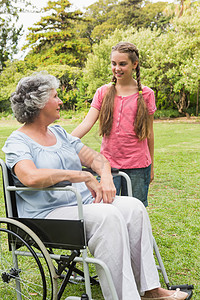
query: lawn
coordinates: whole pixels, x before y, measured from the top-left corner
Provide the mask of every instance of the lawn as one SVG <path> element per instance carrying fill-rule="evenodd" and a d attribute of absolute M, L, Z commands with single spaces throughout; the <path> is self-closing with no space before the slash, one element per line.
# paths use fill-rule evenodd
<path fill-rule="evenodd" d="M 149 207 L 147 208 L 152 224 L 153 233 L 157 243 L 171 284 L 194 284 L 194 293 L 193 300 L 200 300 L 200 294 L 200 210 L 199 206 L 200 192 L 200 119 L 196 119 L 192 122 L 183 120 L 169 121 L 155 121 L 154 125 L 155 139 L 155 178 L 150 187 L 149 194 Z M 0 120 L 0 149 L 1 149 L 8 135 L 20 125 L 12 120 Z M 82 139 L 84 143 L 98 151 L 100 148 L 101 140 L 98 135 L 98 129 L 95 125 L 91 132 Z M 59 123 L 69 132 L 80 122 L 77 119 L 67 120 L 62 119 Z M 98 287 L 95 287 L 94 299 L 103 299 Z M 1 216 L 5 216 L 3 200 L 1 192 L 0 205 Z M 69 289 L 72 295 L 75 290 L 82 289 L 82 287 L 76 286 L 70 286 Z M 0 150 L 0 157 L 4 159 L 4 153 Z M 162 285 L 164 286 L 164 281 L 160 275 Z"/>

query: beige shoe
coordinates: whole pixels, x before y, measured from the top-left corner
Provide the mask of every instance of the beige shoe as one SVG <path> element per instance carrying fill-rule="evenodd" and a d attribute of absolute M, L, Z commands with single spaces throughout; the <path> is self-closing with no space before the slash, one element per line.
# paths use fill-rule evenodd
<path fill-rule="evenodd" d="M 180 291 L 179 287 L 178 289 L 176 289 L 175 293 L 169 296 L 163 297 L 153 298 L 149 298 L 141 297 L 142 300 L 185 300 L 188 296 L 189 295 L 185 292 Z"/>

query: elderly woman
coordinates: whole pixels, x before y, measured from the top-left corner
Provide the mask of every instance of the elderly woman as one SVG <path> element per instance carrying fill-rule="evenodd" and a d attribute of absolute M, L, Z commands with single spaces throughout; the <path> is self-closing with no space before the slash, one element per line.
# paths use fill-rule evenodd
<path fill-rule="evenodd" d="M 24 125 L 10 135 L 3 148 L 6 155 L 6 162 L 12 173 L 15 183 L 19 181 L 29 187 L 47 187 L 66 180 L 70 181 L 75 185 L 82 195 L 83 209 L 86 226 L 86 234 L 89 248 L 92 254 L 106 263 L 109 268 L 120 300 L 137 300 L 142 299 L 148 299 L 179 300 L 187 298 L 187 293 L 170 291 L 161 288 L 153 255 L 151 227 L 147 212 L 143 204 L 135 198 L 114 196 L 116 192 L 113 182 L 109 162 L 100 154 L 87 147 L 77 138 L 70 135 L 59 125 L 49 125 L 60 117 L 60 109 L 63 103 L 59 98 L 56 90 L 59 86 L 59 81 L 53 76 L 41 72 L 21 80 L 11 98 L 12 109 L 17 120 Z M 76 200 L 71 192 L 53 191 L 36 191 L 27 193 L 22 191 L 17 193 L 17 205 L 19 217 L 62 219 L 77 218 Z M 103 274 L 98 270 L 101 287 L 105 299 L 110 299 L 110 293 Z M 82 171 L 82 165 L 90 167 L 102 177 L 100 183 L 88 172 Z"/>

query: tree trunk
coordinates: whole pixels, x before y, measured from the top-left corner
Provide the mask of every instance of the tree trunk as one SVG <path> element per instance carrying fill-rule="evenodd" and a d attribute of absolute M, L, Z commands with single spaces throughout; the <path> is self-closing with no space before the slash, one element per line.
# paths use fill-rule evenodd
<path fill-rule="evenodd" d="M 178 110 L 180 113 L 184 113 L 184 112 L 186 108 L 186 94 L 183 88 L 182 90 L 181 88 L 180 92 L 180 96 L 178 106 Z"/>
<path fill-rule="evenodd" d="M 200 81 L 199 83 L 197 92 L 197 96 L 196 107 L 196 116 L 198 116 L 199 110 L 199 95 Z"/>
<path fill-rule="evenodd" d="M 179 18 L 183 15 L 184 7 L 184 0 L 181 0 L 180 3 L 180 11 L 178 17 Z"/>

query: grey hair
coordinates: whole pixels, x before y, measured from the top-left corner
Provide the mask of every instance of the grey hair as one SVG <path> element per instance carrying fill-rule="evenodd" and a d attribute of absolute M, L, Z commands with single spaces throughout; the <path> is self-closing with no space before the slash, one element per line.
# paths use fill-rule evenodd
<path fill-rule="evenodd" d="M 13 110 L 14 115 L 18 122 L 27 124 L 33 122 L 39 114 L 41 109 L 43 108 L 48 101 L 52 89 L 56 89 L 59 87 L 60 83 L 58 79 L 52 75 L 43 72 L 39 72 L 29 76 L 21 79 L 18 84 L 15 92 L 10 97 L 12 112 Z"/>

